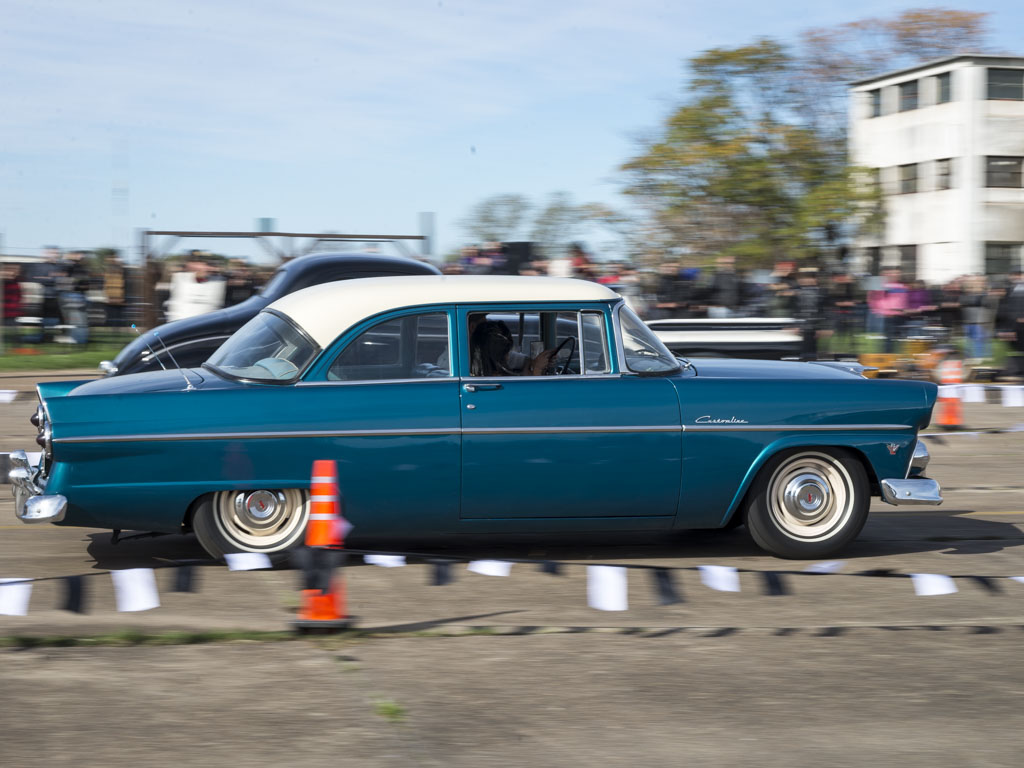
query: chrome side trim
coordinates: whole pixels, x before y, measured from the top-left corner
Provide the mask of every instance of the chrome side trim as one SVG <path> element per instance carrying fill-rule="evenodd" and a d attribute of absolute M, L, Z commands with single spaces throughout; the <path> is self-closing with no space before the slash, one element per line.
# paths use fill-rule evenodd
<path fill-rule="evenodd" d="M 769 431 L 799 432 L 806 431 L 856 431 L 907 430 L 913 428 L 903 425 L 726 425 L 624 425 L 618 426 L 518 427 L 393 429 L 276 431 L 258 432 L 236 432 L 137 434 L 102 436 L 87 436 L 55 438 L 54 443 L 67 444 L 153 441 L 185 441 L 351 437 L 452 435 L 469 434 L 559 434 L 582 433 L 640 433 L 700 431 L 739 431 L 746 432 Z"/>
<path fill-rule="evenodd" d="M 346 430 L 319 430 L 297 431 L 201 433 L 145 434 L 106 436 L 91 436 L 56 438 L 55 443 L 92 443 L 154 441 L 190 441 L 252 439 L 272 439 L 338 437 L 449 435 L 459 435 L 460 428 L 427 428 L 423 429 Z"/>
<path fill-rule="evenodd" d="M 310 387 L 398 384 L 421 383 L 435 383 L 459 381 L 472 383 L 550 381 L 593 380 L 603 378 L 621 378 L 621 374 L 605 373 L 607 374 L 580 374 L 525 376 L 460 377 L 425 377 L 406 379 L 330 381 L 299 381 L 293 386 Z"/>
<path fill-rule="evenodd" d="M 940 505 L 943 501 L 939 484 L 934 480 L 927 478 L 912 478 L 908 479 L 881 479 L 880 484 L 883 501 L 893 505 Z"/>
<path fill-rule="evenodd" d="M 603 378 L 621 379 L 623 375 L 616 373 L 605 373 L 601 374 L 571 374 L 555 375 L 555 374 L 496 377 L 463 377 L 463 380 L 467 380 L 475 382 L 482 382 L 497 381 L 501 382 L 564 381 L 595 380 Z"/>
<path fill-rule="evenodd" d="M 838 425 L 831 424 L 823 425 L 702 425 L 686 424 L 685 431 L 732 431 L 741 432 L 774 431 L 798 432 L 811 431 L 882 431 L 911 430 L 915 427 L 899 424 L 872 424 Z"/>
<path fill-rule="evenodd" d="M 657 426 L 610 426 L 576 427 L 536 427 L 476 428 L 462 428 L 462 434 L 471 435 L 496 434 L 567 434 L 578 433 L 587 434 L 610 433 L 651 433 L 682 432 L 682 427 L 675 425 Z"/>
<path fill-rule="evenodd" d="M 445 376 L 443 377 L 424 377 L 397 379 L 371 380 L 303 381 L 296 382 L 293 386 L 304 387 L 343 386 L 366 385 L 399 384 L 450 382 L 459 380 L 453 376 Z"/>
<path fill-rule="evenodd" d="M 612 344 L 614 356 L 614 365 L 613 372 L 622 375 L 629 375 L 628 369 L 625 363 L 625 355 L 619 315 L 622 307 L 625 306 L 625 300 L 623 299 L 611 307 L 611 311 L 612 321 L 611 325 L 613 336 Z"/>
<path fill-rule="evenodd" d="M 586 373 L 584 348 L 585 346 L 583 332 L 582 311 L 576 312 L 577 328 L 577 341 L 579 348 L 579 358 L 580 362 L 579 366 L 580 374 L 585 375 Z M 557 313 L 556 315 L 556 334 L 557 332 Z M 571 361 L 571 357 L 566 365 L 568 366 Z"/>

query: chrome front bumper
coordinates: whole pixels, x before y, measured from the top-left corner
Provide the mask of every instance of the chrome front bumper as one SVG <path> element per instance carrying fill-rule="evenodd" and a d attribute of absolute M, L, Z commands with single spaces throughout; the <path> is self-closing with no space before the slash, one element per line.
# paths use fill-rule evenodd
<path fill-rule="evenodd" d="M 44 489 L 38 486 L 35 481 L 36 471 L 33 467 L 25 451 L 17 450 L 7 455 L 8 464 L 10 468 L 7 477 L 12 486 L 15 502 L 15 511 L 17 518 L 27 523 L 49 522 L 53 523 L 63 521 L 67 507 L 67 499 L 61 495 L 44 495 Z"/>
<path fill-rule="evenodd" d="M 930 455 L 924 442 L 920 440 L 917 440 L 912 456 L 908 474 L 909 477 L 915 477 L 923 474 L 929 463 L 930 459 Z"/>
<path fill-rule="evenodd" d="M 913 477 L 905 479 L 884 479 L 880 481 L 882 497 L 885 502 L 895 505 L 939 505 L 943 501 L 939 484 L 935 480 L 921 477 Z"/>

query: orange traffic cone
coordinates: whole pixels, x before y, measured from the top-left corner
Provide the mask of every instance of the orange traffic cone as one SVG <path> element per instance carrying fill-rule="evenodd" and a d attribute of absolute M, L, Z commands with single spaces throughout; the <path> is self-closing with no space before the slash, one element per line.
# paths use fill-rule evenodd
<path fill-rule="evenodd" d="M 939 395 L 937 404 L 938 408 L 937 424 L 943 428 L 949 430 L 961 429 L 963 425 L 961 403 L 958 391 L 954 396 L 943 395 L 943 387 L 962 384 L 962 361 L 950 359 L 944 361 L 939 365 L 940 383 Z"/>
<path fill-rule="evenodd" d="M 311 631 L 329 632 L 349 627 L 352 621 L 346 611 L 346 598 L 343 578 L 333 572 L 345 554 L 339 550 L 343 546 L 344 521 L 341 516 L 336 463 L 330 460 L 315 460 L 311 480 L 310 513 L 306 531 L 306 546 L 296 552 L 295 563 L 303 570 L 305 586 L 301 594 L 301 604 L 297 619 L 292 625 L 300 632 Z"/>
<path fill-rule="evenodd" d="M 331 460 L 315 460 L 311 480 L 310 513 L 306 531 L 306 545 L 312 547 L 343 547 L 344 528 L 340 508 L 336 461 Z"/>

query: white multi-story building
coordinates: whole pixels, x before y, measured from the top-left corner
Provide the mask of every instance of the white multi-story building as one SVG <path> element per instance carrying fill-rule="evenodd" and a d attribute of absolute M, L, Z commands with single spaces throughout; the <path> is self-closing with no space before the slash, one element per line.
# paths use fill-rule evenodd
<path fill-rule="evenodd" d="M 959 55 L 864 80 L 851 85 L 849 146 L 852 164 L 870 169 L 884 194 L 885 216 L 883 235 L 875 238 L 863 237 L 855 244 L 870 269 L 898 266 L 908 276 L 939 284 L 964 274 L 1005 274 L 1021 267 L 1024 256 L 1024 185 L 1021 168 L 1024 161 L 1024 57 Z"/>

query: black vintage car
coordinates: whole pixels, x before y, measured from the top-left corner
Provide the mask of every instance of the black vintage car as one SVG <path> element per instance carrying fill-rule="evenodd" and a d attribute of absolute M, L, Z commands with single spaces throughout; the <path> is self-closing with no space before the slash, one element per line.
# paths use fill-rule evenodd
<path fill-rule="evenodd" d="M 155 329 L 157 337 L 151 331 L 133 340 L 120 351 L 113 361 L 103 361 L 99 366 L 107 376 L 144 372 L 167 367 L 199 367 L 232 334 L 269 304 L 283 296 L 314 285 L 347 279 L 402 275 L 439 274 L 439 270 L 432 265 L 407 258 L 361 253 L 316 253 L 298 257 L 282 265 L 258 294 L 234 306 L 164 324 Z"/>

